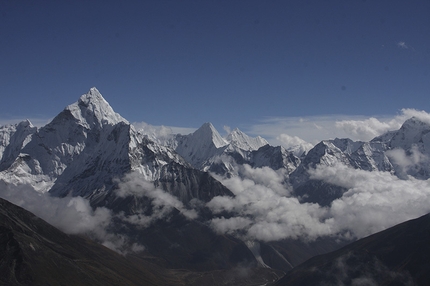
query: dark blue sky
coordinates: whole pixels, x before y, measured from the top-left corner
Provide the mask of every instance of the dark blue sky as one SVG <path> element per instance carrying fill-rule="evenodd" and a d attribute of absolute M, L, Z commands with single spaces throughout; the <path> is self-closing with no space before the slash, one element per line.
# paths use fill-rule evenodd
<path fill-rule="evenodd" d="M 402 107 L 430 111 L 430 1 L 372 0 L 257 1 L 253 0 L 239 1 L 163 1 L 47 1 L 2 0 L 0 6 L 0 119 L 49 118 L 54 116 L 67 105 L 74 102 L 95 85 L 118 113 L 130 121 L 143 121 L 156 125 L 197 127 L 210 120 L 218 128 L 223 125 L 243 127 L 269 117 L 300 117 L 336 114 L 355 115 L 378 115 L 397 114 Z"/>

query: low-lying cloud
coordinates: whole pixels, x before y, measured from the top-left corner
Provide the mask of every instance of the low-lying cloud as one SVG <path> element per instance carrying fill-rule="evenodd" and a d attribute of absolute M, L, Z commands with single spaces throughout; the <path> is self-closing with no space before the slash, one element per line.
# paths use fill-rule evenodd
<path fill-rule="evenodd" d="M 409 179 L 409 174 L 413 174 L 417 177 L 426 177 L 427 174 L 420 175 L 419 173 L 421 170 L 421 166 L 424 166 L 425 169 L 429 169 L 430 165 L 430 159 L 428 155 L 422 153 L 417 145 L 413 145 L 409 151 L 407 152 L 403 149 L 398 148 L 387 151 L 386 154 L 395 165 L 396 169 L 397 176 L 403 179 Z"/>
<path fill-rule="evenodd" d="M 302 139 L 296 136 L 291 136 L 287 134 L 281 134 L 276 138 L 280 143 L 281 141 L 281 145 L 291 152 L 293 152 L 293 154 L 297 156 L 301 156 L 303 153 L 307 152 L 312 149 L 314 145 L 309 143 Z"/>
<path fill-rule="evenodd" d="M 430 212 L 430 180 L 420 180 L 410 177 L 406 180 L 402 180 L 388 172 L 372 171 L 374 172 L 353 169 L 340 164 L 329 167 L 324 167 L 320 166 L 311 172 L 311 178 L 318 179 L 340 186 L 347 188 L 348 190 L 341 198 L 333 201 L 329 209 L 330 222 L 333 226 L 333 230 L 338 232 L 346 230 L 356 237 L 363 237 L 407 220 L 412 219 Z"/>
<path fill-rule="evenodd" d="M 330 226 L 325 224 L 323 220 L 328 211 L 316 204 L 300 203 L 298 199 L 291 196 L 291 189 L 285 182 L 285 176 L 282 172 L 273 170 L 269 168 L 261 168 L 253 169 L 247 165 L 240 167 L 242 177 L 236 177 L 225 179 L 217 178 L 235 194 L 234 198 L 221 196 L 213 198 L 207 205 L 215 214 L 225 211 L 236 213 L 233 217 L 225 218 L 224 217 L 213 219 L 210 224 L 216 232 L 235 234 L 249 240 L 259 240 L 268 241 L 286 238 L 297 238 L 314 239 L 319 236 L 331 234 Z"/>
<path fill-rule="evenodd" d="M 118 196 L 124 198 L 129 196 L 133 196 L 139 198 L 145 197 L 151 200 L 152 211 L 150 215 L 145 215 L 145 210 L 135 210 L 136 214 L 129 215 L 119 214 L 122 220 L 135 225 L 143 227 L 147 227 L 157 220 L 163 219 L 168 217 L 175 208 L 177 210 L 188 219 L 194 219 L 198 217 L 198 214 L 195 210 L 186 208 L 181 201 L 177 198 L 161 189 L 155 187 L 153 182 L 150 182 L 143 179 L 140 173 L 136 172 L 133 172 L 126 175 L 125 177 L 118 181 L 118 189 L 115 191 Z"/>
<path fill-rule="evenodd" d="M 184 127 L 166 126 L 162 125 L 160 126 L 152 125 L 148 123 L 144 122 L 133 122 L 133 127 L 134 125 L 135 129 L 142 133 L 146 135 L 148 135 L 149 138 L 159 140 L 168 140 L 172 135 L 173 134 L 181 134 L 186 135 L 194 132 L 197 128 Z"/>
<path fill-rule="evenodd" d="M 126 254 L 130 251 L 141 251 L 145 247 L 135 242 L 131 242 L 128 237 L 120 234 L 112 233 L 109 229 L 114 215 L 111 210 L 104 207 L 92 208 L 88 200 L 81 197 L 68 197 L 62 198 L 50 196 L 49 193 L 42 193 L 35 191 L 33 187 L 29 185 L 23 184 L 17 186 L 12 184 L 6 184 L 0 180 L 0 197 L 31 212 L 62 231 L 68 234 L 84 234 L 99 242 L 105 246 L 122 254 Z"/>
<path fill-rule="evenodd" d="M 142 179 L 138 173 L 131 173 L 118 181 L 117 196 L 121 198 L 132 196 L 139 198 L 143 197 L 148 198 L 152 208 L 150 215 L 145 215 L 143 210 L 134 210 L 134 214 L 113 213 L 110 209 L 103 207 L 92 208 L 88 199 L 80 197 L 68 197 L 62 198 L 50 196 L 49 192 L 43 193 L 36 191 L 34 187 L 29 184 L 21 184 L 17 185 L 4 183 L 6 182 L 0 180 L 0 197 L 5 199 L 33 213 L 55 227 L 68 234 L 85 234 L 104 245 L 120 253 L 125 254 L 131 251 L 141 251 L 145 248 L 138 243 L 132 241 L 125 235 L 112 232 L 112 224 L 114 220 L 120 220 L 142 228 L 147 227 L 158 220 L 169 218 L 173 210 L 177 210 L 188 219 L 195 219 L 198 215 L 197 211 L 192 209 L 188 209 L 174 196 L 154 186 L 153 182 L 149 182 Z"/>
<path fill-rule="evenodd" d="M 235 194 L 235 198 L 225 197 L 215 197 L 206 205 L 216 213 L 227 211 L 234 213 L 232 217 L 222 217 L 211 220 L 211 225 L 216 232 L 236 235 L 245 239 L 271 241 L 287 238 L 299 238 L 307 240 L 312 240 L 322 236 L 337 236 L 354 239 L 363 237 L 430 212 L 430 180 L 420 180 L 412 178 L 402 180 L 388 172 L 355 170 L 339 163 L 332 166 L 322 166 L 310 171 L 311 178 L 324 181 L 328 183 L 346 188 L 347 192 L 340 198 L 332 202 L 331 206 L 325 207 L 312 203 L 300 203 L 298 199 L 291 196 L 289 186 L 283 182 L 283 175 L 270 169 L 252 169 L 259 174 L 259 179 L 255 181 L 252 177 L 242 178 L 237 177 L 225 179 L 217 178 Z M 266 175 L 267 181 L 261 177 Z"/>

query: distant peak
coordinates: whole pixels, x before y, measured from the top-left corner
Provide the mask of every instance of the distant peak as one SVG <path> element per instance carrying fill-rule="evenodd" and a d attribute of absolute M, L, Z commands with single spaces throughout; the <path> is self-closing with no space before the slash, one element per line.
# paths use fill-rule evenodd
<path fill-rule="evenodd" d="M 235 128 L 226 138 L 227 141 L 231 144 L 244 150 L 257 150 L 261 147 L 268 144 L 268 142 L 264 139 L 262 137 L 258 136 L 254 138 L 250 137 L 246 134 L 237 128 Z"/>
<path fill-rule="evenodd" d="M 217 148 L 227 145 L 227 143 L 218 132 L 215 128 L 210 122 L 205 122 L 199 129 L 193 133 L 193 137 L 194 136 L 201 139 L 205 138 L 211 140 Z"/>
<path fill-rule="evenodd" d="M 237 128 L 236 128 L 230 132 L 227 136 L 227 138 L 226 136 L 227 141 L 231 141 L 236 139 L 240 137 L 246 137 L 244 136 L 248 137 L 247 135 Z"/>
<path fill-rule="evenodd" d="M 240 129 L 236 127 L 234 130 L 232 130 L 230 134 L 244 134 Z"/>

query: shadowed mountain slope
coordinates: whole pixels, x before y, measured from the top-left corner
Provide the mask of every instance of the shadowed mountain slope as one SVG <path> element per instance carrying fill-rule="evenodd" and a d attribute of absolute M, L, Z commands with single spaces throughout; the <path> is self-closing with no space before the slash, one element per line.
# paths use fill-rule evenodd
<path fill-rule="evenodd" d="M 140 259 L 138 264 L 101 245 L 81 237 L 65 234 L 29 212 L 0 198 L 0 285 L 166 285 L 179 284 L 180 280 L 172 279 L 166 270 Z"/>
<path fill-rule="evenodd" d="M 430 215 L 428 214 L 419 218 L 405 222 L 383 231 L 357 241 L 338 250 L 327 254 L 314 257 L 294 269 L 274 285 L 402 285 L 427 285 L 430 280 Z"/>

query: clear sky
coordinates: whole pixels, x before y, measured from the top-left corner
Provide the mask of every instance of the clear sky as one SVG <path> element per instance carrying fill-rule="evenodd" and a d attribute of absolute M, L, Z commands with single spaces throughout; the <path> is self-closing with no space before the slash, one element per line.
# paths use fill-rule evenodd
<path fill-rule="evenodd" d="M 220 130 L 223 126 L 238 127 L 245 131 L 260 131 L 253 127 L 261 123 L 282 118 L 320 118 L 324 115 L 358 116 L 362 118 L 373 116 L 395 116 L 403 108 L 430 111 L 430 0 L 355 0 L 271 1 L 241 0 L 191 1 L 187 0 L 119 1 L 42 0 L 38 1 L 2 0 L 0 6 L 0 121 L 30 118 L 50 119 L 95 85 L 115 110 L 131 122 L 143 121 L 155 125 L 179 126 L 195 128 L 210 121 Z"/>

